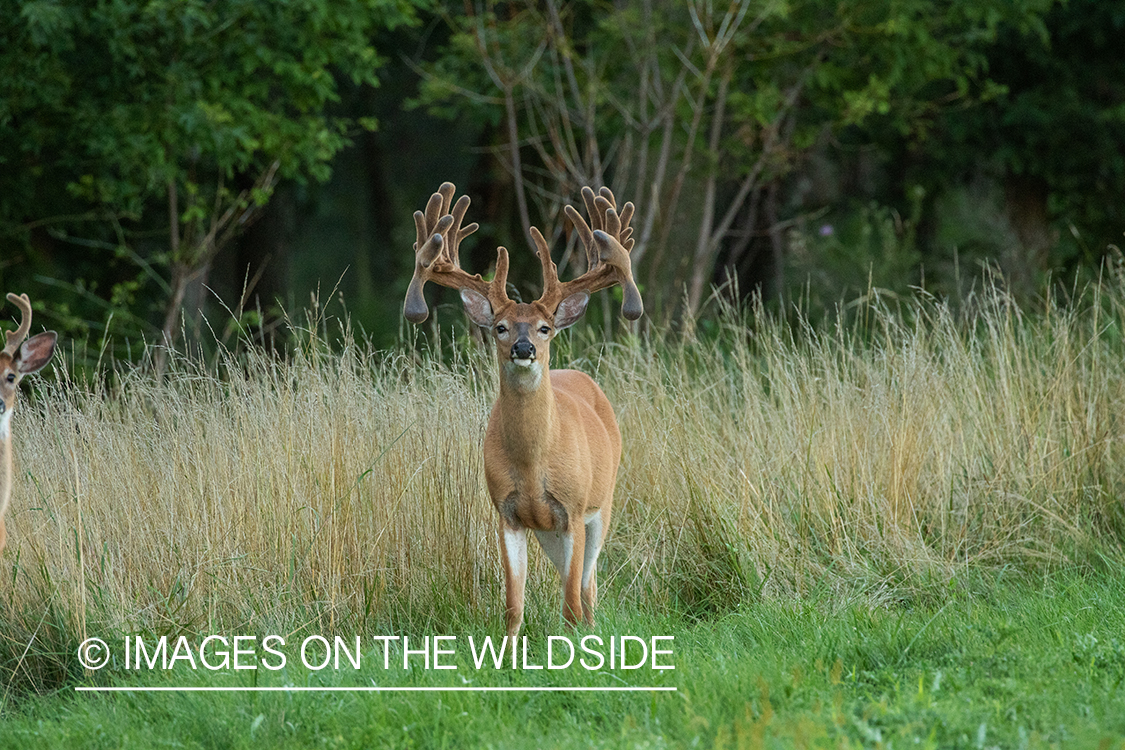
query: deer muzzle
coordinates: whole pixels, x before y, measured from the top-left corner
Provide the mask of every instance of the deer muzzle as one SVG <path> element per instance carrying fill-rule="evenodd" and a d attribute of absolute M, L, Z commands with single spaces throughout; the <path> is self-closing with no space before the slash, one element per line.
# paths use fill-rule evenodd
<path fill-rule="evenodd" d="M 529 365 L 535 358 L 536 350 L 529 338 L 521 337 L 511 346 L 511 359 L 518 364 L 525 365 Z"/>

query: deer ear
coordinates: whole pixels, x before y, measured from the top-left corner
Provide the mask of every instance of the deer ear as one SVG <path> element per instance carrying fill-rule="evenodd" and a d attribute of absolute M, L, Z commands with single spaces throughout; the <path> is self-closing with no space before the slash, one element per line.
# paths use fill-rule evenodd
<path fill-rule="evenodd" d="M 560 302 L 555 312 L 554 325 L 556 330 L 562 330 L 571 326 L 583 316 L 590 298 L 586 292 L 579 292 L 568 297 Z"/>
<path fill-rule="evenodd" d="M 487 298 L 476 291 L 467 288 L 461 290 L 460 295 L 467 314 L 475 324 L 483 328 L 490 328 L 493 321 L 493 311 Z"/>
<path fill-rule="evenodd" d="M 19 349 L 16 359 L 17 368 L 22 375 L 31 374 L 43 368 L 50 360 L 54 352 L 57 340 L 57 334 L 51 330 L 34 336 L 25 341 Z"/>

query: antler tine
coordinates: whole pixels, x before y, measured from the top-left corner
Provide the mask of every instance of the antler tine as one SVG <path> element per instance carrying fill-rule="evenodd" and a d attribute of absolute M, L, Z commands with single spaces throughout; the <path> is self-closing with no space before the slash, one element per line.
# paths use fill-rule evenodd
<path fill-rule="evenodd" d="M 587 225 L 575 209 L 568 205 L 563 209 L 578 231 L 587 256 L 587 272 L 597 266 L 598 258 L 592 236 L 592 230 L 601 229 L 601 214 L 597 211 L 595 195 L 591 188 L 584 186 L 581 192 L 584 204 L 592 226 Z"/>
<path fill-rule="evenodd" d="M 616 212 L 614 196 L 608 188 L 602 187 L 597 195 L 588 187 L 583 187 L 582 195 L 590 220 L 589 225 L 572 206 L 566 206 L 564 211 L 575 227 L 586 250 L 588 265 L 586 272 L 576 279 L 551 287 L 552 296 L 548 297 L 547 266 L 544 265 L 545 285 L 543 302 L 549 306 L 578 291 L 594 292 L 620 283 L 623 290 L 622 314 L 629 320 L 637 320 L 643 313 L 643 302 L 632 276 L 630 252 L 633 246 L 632 230 L 628 225 L 636 210 L 631 202 L 626 203 L 620 215 Z"/>
<path fill-rule="evenodd" d="M 452 197 L 455 193 L 456 188 L 453 183 L 446 181 L 441 184 L 436 194 L 441 196 L 441 215 L 451 214 L 450 209 L 452 205 Z"/>
<path fill-rule="evenodd" d="M 469 288 L 485 296 L 490 296 L 491 285 L 478 274 L 470 275 L 459 267 L 459 243 L 479 227 L 475 222 L 462 229 L 461 224 L 471 202 L 467 195 L 463 196 L 452 206 L 452 199 L 456 189 L 452 183 L 446 182 L 428 200 L 425 212 L 415 211 L 416 239 L 414 245 L 416 260 L 414 273 L 408 288 L 404 306 L 404 316 L 412 323 L 422 323 L 429 315 L 423 292 L 425 282 L 432 281 L 443 286 L 459 289 Z"/>
<path fill-rule="evenodd" d="M 427 203 L 424 217 L 426 227 L 435 227 L 439 219 L 443 216 L 449 213 L 443 205 L 446 201 L 444 195 L 440 191 L 433 193 Z"/>
<path fill-rule="evenodd" d="M 459 246 L 462 240 L 473 233 L 480 227 L 475 221 L 462 229 L 461 225 L 470 204 L 469 196 L 462 196 L 457 202 L 452 211 L 453 223 L 449 235 L 449 257 L 455 267 L 460 268 L 459 253 Z"/>
<path fill-rule="evenodd" d="M 506 291 L 509 259 L 506 247 L 497 247 L 497 259 L 495 273 L 487 294 L 488 299 L 494 311 L 510 301 Z"/>
<path fill-rule="evenodd" d="M 529 229 L 537 249 L 536 253 L 541 263 L 543 280 L 543 293 L 539 299 L 545 303 L 549 300 L 556 300 L 560 301 L 563 297 L 559 295 L 560 284 L 557 271 L 557 266 L 551 258 L 549 245 L 539 230 L 534 226 Z"/>
<path fill-rule="evenodd" d="M 19 346 L 28 335 L 31 329 L 32 315 L 32 309 L 30 301 L 26 294 L 17 295 L 13 293 L 7 293 L 6 298 L 21 310 L 21 322 L 16 331 L 5 332 L 6 342 L 3 352 L 14 357 Z"/>

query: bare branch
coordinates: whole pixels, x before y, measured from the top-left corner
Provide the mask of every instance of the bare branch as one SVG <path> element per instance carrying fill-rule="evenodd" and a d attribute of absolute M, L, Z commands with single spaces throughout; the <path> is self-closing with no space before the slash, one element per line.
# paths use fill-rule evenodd
<path fill-rule="evenodd" d="M 704 285 L 711 275 L 711 265 L 709 256 L 712 246 L 711 230 L 714 219 L 717 176 L 717 163 L 710 169 L 705 185 L 702 217 L 699 229 L 690 282 L 688 297 L 689 312 L 693 315 L 698 311 Z M 733 72 L 733 64 L 728 60 L 720 81 L 708 142 L 709 153 L 717 158 L 718 155 L 729 85 Z"/>
<path fill-rule="evenodd" d="M 421 78 L 431 81 L 437 81 L 442 86 L 459 95 L 464 97 L 477 104 L 498 105 L 503 101 L 501 97 L 489 96 L 463 87 L 445 78 L 438 78 L 404 55 L 401 61 Z"/>

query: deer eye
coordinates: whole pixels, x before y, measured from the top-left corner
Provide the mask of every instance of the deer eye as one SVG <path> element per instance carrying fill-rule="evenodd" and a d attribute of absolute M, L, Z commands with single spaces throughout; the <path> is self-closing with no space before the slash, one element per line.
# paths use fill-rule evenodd
<path fill-rule="evenodd" d="M 501 324 L 496 326 L 496 331 L 499 335 L 500 334 L 506 333 L 508 329 L 505 325 Z"/>
<path fill-rule="evenodd" d="M 7 382 L 12 383 L 14 383 L 15 379 L 15 374 L 13 373 L 9 373 L 6 378 Z"/>
<path fill-rule="evenodd" d="M 544 325 L 544 326 L 540 327 L 539 332 L 539 333 L 543 335 L 547 335 L 551 332 L 549 327 Z"/>

